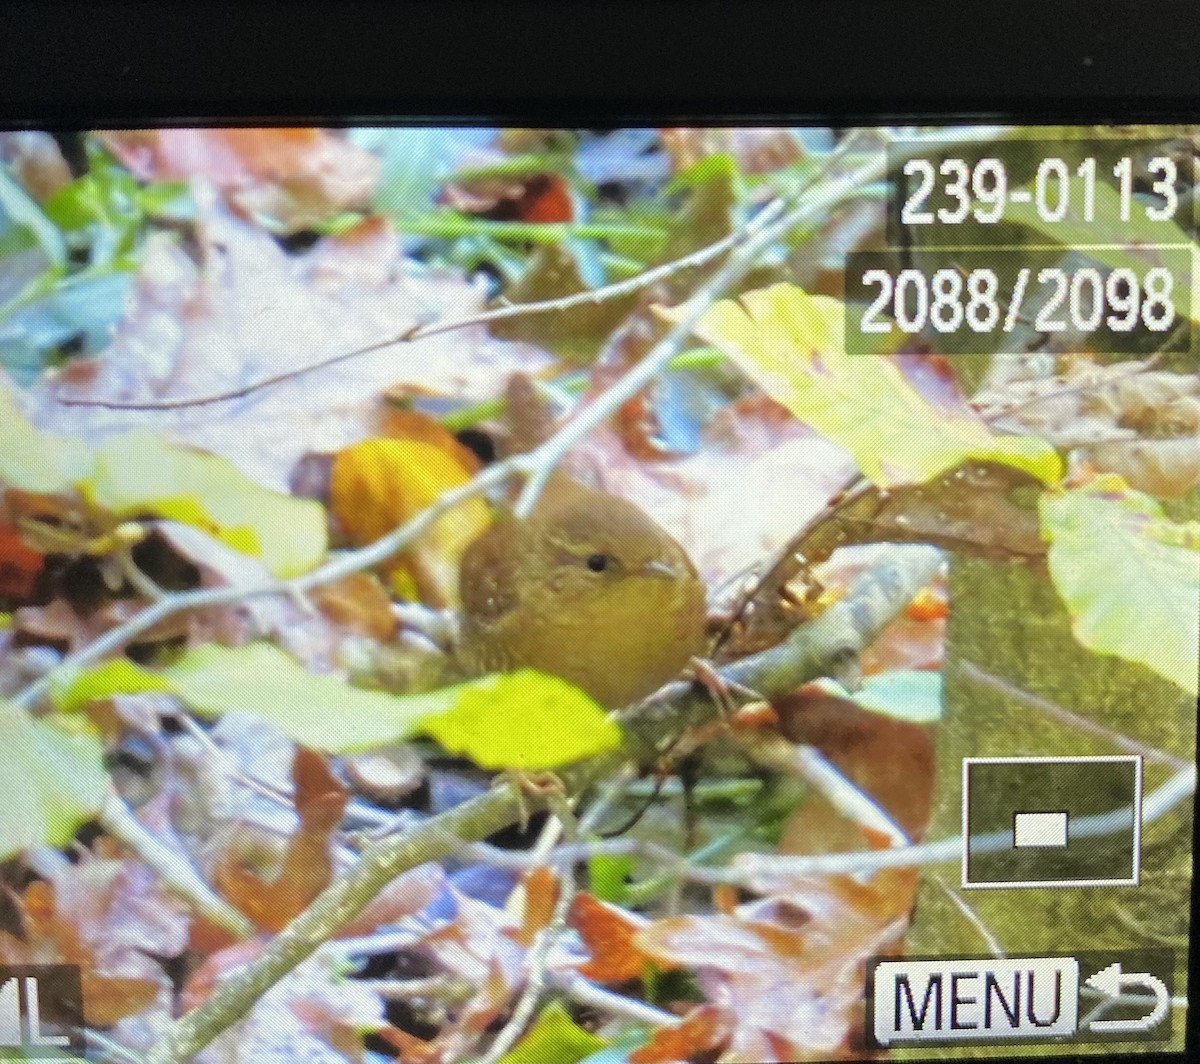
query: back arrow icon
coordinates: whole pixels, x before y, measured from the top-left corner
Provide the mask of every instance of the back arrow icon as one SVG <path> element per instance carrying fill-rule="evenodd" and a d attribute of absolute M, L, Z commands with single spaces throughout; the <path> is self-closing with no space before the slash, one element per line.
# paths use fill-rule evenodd
<path fill-rule="evenodd" d="M 1131 1032 L 1148 1031 L 1162 1021 L 1168 1011 L 1170 1000 L 1168 988 L 1163 981 L 1148 973 L 1122 973 L 1120 962 L 1115 962 L 1086 979 L 1085 983 L 1109 998 L 1118 998 L 1126 988 L 1142 988 L 1153 992 L 1155 1003 L 1151 1012 L 1144 1016 L 1124 1019 L 1095 1019 L 1088 1024 L 1089 1029 L 1100 1033 L 1109 1032 Z"/>

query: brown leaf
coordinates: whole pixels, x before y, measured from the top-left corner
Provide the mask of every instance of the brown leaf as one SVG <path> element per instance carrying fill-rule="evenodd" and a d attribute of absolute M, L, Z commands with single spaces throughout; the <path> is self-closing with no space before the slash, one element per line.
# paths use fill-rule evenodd
<path fill-rule="evenodd" d="M 114 131 L 99 134 L 106 144 L 136 175 L 145 180 L 189 180 L 201 175 L 219 188 L 236 209 L 287 233 L 304 228 L 338 210 L 367 204 L 377 183 L 381 166 L 378 158 L 328 130 L 309 128 L 254 129 L 211 128 Z"/>
<path fill-rule="evenodd" d="M 930 728 L 868 711 L 852 702 L 828 693 L 813 684 L 794 694 L 774 701 L 780 717 L 780 729 L 790 741 L 816 747 L 858 788 L 873 797 L 913 839 L 920 839 L 929 827 L 936 774 L 933 738 Z M 781 853 L 806 854 L 861 848 L 857 824 L 842 832 L 828 821 L 806 816 L 807 801 L 789 820 L 780 843 Z"/>
<path fill-rule="evenodd" d="M 676 916 L 656 921 L 636 933 L 636 946 L 658 965 L 684 966 L 695 971 L 710 1002 L 727 1009 L 731 1027 L 722 1061 L 791 1060 L 801 1057 L 840 1056 L 860 1033 L 865 961 L 897 940 L 915 895 L 916 871 L 903 868 L 861 884 L 849 877 L 803 877 L 786 882 L 786 893 L 743 904 L 730 913 Z"/>
<path fill-rule="evenodd" d="M 332 774 L 324 756 L 299 747 L 294 759 L 295 807 L 300 820 L 299 830 L 288 841 L 278 874 L 268 881 L 246 861 L 247 853 L 227 852 L 216 865 L 213 878 L 222 895 L 250 918 L 260 930 L 279 932 L 309 906 L 330 883 L 333 875 L 332 836 L 341 821 L 350 794 Z"/>
<path fill-rule="evenodd" d="M 670 1064 L 674 1062 L 691 1060 L 722 1050 L 728 1043 L 733 1031 L 734 1022 L 729 1010 L 711 1005 L 702 1005 L 692 1010 L 678 1027 L 658 1029 L 647 1044 L 631 1053 L 629 1057 L 631 1064 Z"/>
<path fill-rule="evenodd" d="M 637 935 L 646 925 L 646 920 L 636 917 L 619 907 L 599 900 L 589 893 L 581 892 L 572 900 L 567 923 L 580 934 L 592 957 L 578 968 L 580 973 L 587 978 L 600 983 L 617 983 L 643 978 L 648 956 L 638 944 Z M 660 968 L 676 967 L 662 958 L 656 958 Z"/>
<path fill-rule="evenodd" d="M 543 865 L 534 869 L 524 877 L 524 902 L 521 927 L 505 931 L 510 938 L 526 949 L 532 946 L 539 933 L 550 925 L 561 890 L 560 877 L 550 868 Z"/>

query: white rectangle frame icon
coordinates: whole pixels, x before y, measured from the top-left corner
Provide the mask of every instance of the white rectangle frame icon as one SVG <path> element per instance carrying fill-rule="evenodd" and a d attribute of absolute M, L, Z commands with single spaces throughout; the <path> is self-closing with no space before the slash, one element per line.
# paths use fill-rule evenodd
<path fill-rule="evenodd" d="M 1140 882 L 1140 870 L 1143 790 L 1143 758 L 1139 755 L 1067 755 L 1063 756 L 989 756 L 967 757 L 962 759 L 961 815 L 962 826 L 961 887 L 967 890 L 1137 886 Z M 969 768 L 976 764 L 1098 764 L 1103 763 L 1132 763 L 1134 767 L 1133 826 L 1133 846 L 1132 877 L 1127 879 L 1092 879 L 997 882 L 971 882 L 968 877 L 968 856 Z"/>

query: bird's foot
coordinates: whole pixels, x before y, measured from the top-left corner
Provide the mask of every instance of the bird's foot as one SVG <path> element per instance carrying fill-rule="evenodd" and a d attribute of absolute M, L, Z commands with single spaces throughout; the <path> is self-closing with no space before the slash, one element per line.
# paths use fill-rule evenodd
<path fill-rule="evenodd" d="M 762 694 L 746 686 L 724 677 L 710 660 L 693 656 L 690 663 L 690 670 L 695 681 L 706 689 L 716 704 L 722 721 L 730 721 L 735 715 L 738 708 L 737 697 L 756 702 L 764 701 Z"/>
<path fill-rule="evenodd" d="M 512 788 L 518 801 L 518 822 L 522 833 L 527 829 L 531 813 L 530 802 L 534 802 L 540 807 L 558 808 L 565 802 L 568 793 L 565 783 L 557 774 L 547 771 L 533 772 L 517 770 L 508 770 L 497 776 L 497 785 Z"/>

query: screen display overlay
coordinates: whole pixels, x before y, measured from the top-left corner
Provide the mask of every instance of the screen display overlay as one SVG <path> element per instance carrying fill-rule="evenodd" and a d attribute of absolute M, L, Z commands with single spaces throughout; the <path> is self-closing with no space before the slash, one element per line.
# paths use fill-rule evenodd
<path fill-rule="evenodd" d="M 402 126 L 0 132 L 0 1060 L 640 1063 L 1181 1053 L 1187 1024 L 1200 612 L 1200 367 L 1196 126 L 535 129 Z"/>

